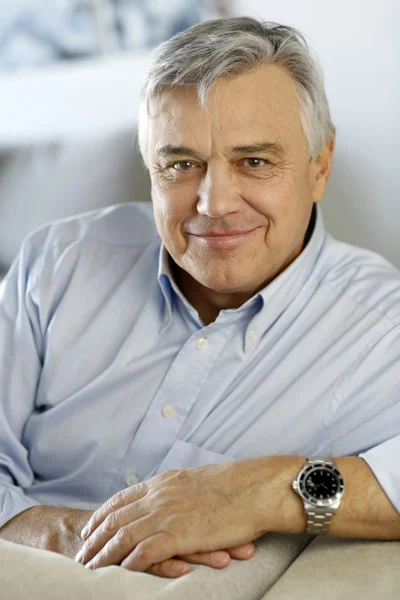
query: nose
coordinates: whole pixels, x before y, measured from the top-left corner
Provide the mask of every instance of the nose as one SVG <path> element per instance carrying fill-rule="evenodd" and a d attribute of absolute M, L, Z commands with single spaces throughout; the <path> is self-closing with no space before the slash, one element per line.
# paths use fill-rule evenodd
<path fill-rule="evenodd" d="M 233 173 L 230 172 L 228 166 L 211 167 L 209 165 L 205 175 L 202 179 L 199 187 L 198 194 L 197 210 L 199 214 L 214 218 L 220 218 L 230 213 L 238 211 L 240 207 L 241 201 Z"/>

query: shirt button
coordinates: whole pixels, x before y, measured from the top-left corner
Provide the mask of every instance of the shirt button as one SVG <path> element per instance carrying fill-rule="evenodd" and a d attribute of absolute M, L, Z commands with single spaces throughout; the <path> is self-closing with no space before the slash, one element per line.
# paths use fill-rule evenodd
<path fill-rule="evenodd" d="M 174 411 L 175 413 L 173 406 L 169 405 L 165 405 L 162 410 L 162 414 L 166 417 L 174 415 Z"/>
<path fill-rule="evenodd" d="M 257 330 L 253 329 L 249 332 L 248 338 L 251 340 L 254 340 L 256 336 L 256 331 Z"/>
<path fill-rule="evenodd" d="M 197 340 L 196 346 L 198 350 L 203 350 L 207 348 L 208 346 L 208 341 L 206 337 L 202 337 Z"/>
<path fill-rule="evenodd" d="M 128 486 L 131 486 L 136 484 L 140 480 L 134 475 L 130 475 L 126 477 L 126 482 Z"/>

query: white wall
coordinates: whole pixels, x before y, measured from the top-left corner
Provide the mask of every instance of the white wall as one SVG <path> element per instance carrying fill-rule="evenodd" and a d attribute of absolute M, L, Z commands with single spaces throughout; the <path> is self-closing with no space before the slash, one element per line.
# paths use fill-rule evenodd
<path fill-rule="evenodd" d="M 294 26 L 302 31 L 319 58 L 325 75 L 326 91 L 331 108 L 332 118 L 337 128 L 337 140 L 334 166 L 326 194 L 321 205 L 325 219 L 326 228 L 337 238 L 379 252 L 400 268 L 400 40 L 398 33 L 400 24 L 400 2 L 396 0 L 335 0 L 235 0 L 234 5 L 234 16 L 245 15 Z"/>
<path fill-rule="evenodd" d="M 63 62 L 44 68 L 29 68 L 9 73 L 0 73 L 0 151 L 10 150 L 27 145 L 50 143 L 58 143 L 75 139 L 89 139 L 96 136 L 132 128 L 136 125 L 140 96 L 140 87 L 150 64 L 150 54 L 146 51 L 118 53 L 105 57 L 79 61 Z"/>

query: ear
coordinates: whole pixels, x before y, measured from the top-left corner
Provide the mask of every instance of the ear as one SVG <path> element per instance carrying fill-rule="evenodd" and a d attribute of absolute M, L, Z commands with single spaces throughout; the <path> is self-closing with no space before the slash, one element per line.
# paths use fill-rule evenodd
<path fill-rule="evenodd" d="M 318 202 L 321 200 L 325 192 L 326 186 L 331 172 L 333 156 L 335 148 L 336 139 L 334 136 L 321 151 L 318 157 L 314 163 L 312 187 L 313 193 L 313 201 Z"/>

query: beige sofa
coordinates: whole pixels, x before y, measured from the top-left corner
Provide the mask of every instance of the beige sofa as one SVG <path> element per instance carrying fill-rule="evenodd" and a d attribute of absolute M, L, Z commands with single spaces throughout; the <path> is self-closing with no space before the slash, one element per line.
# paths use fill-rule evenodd
<path fill-rule="evenodd" d="M 359 540 L 321 536 L 272 534 L 267 534 L 255 541 L 256 552 L 250 560 L 233 560 L 222 570 L 200 565 L 191 565 L 191 573 L 176 579 L 167 579 L 144 573 L 132 572 L 116 566 L 104 567 L 92 572 L 69 558 L 50 552 L 39 550 L 0 540 L 0 597 L 5 600 L 95 600 L 113 599 L 124 600 L 232 600 L 351 600 L 358 598 L 365 600 L 396 600 L 400 598 L 400 542 Z"/>

